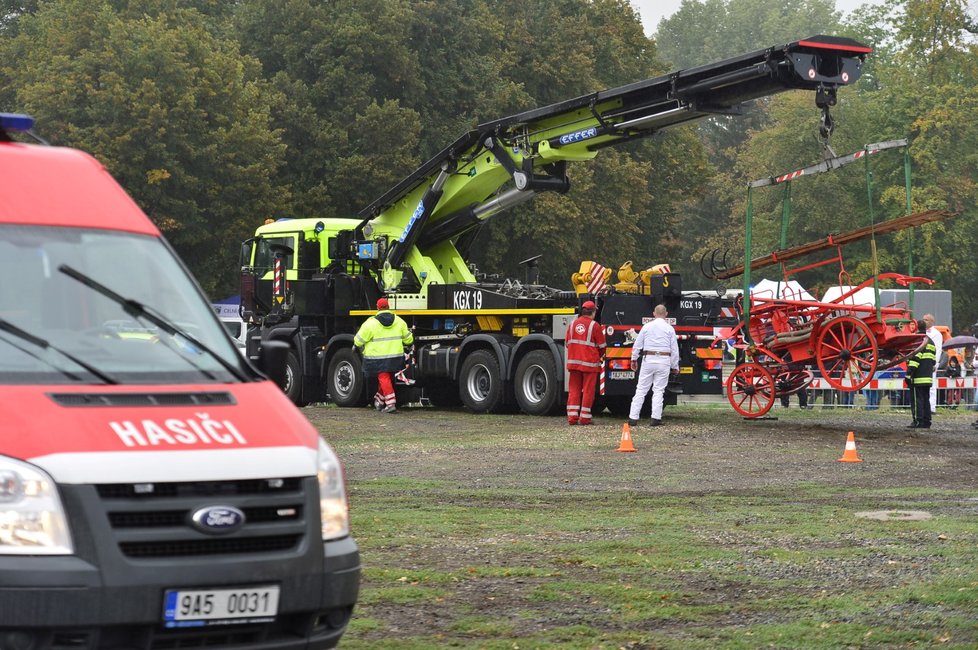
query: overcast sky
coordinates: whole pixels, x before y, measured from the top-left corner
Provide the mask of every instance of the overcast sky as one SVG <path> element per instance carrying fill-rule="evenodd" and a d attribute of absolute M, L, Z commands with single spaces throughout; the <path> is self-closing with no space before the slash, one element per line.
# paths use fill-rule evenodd
<path fill-rule="evenodd" d="M 681 0 L 629 0 L 640 14 L 646 33 L 650 35 L 654 32 L 660 20 L 671 15 L 680 7 Z M 861 5 L 871 2 L 873 0 L 836 0 L 836 6 L 840 11 L 848 12 Z"/>

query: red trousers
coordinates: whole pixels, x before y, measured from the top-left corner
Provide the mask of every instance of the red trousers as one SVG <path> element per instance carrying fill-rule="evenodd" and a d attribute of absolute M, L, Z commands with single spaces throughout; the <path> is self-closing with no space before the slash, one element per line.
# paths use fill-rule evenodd
<path fill-rule="evenodd" d="M 379 372 L 377 376 L 378 382 L 378 391 L 374 398 L 375 404 L 383 403 L 384 407 L 396 406 L 396 397 L 393 384 L 393 373 L 389 372 Z"/>
<path fill-rule="evenodd" d="M 580 424 L 590 423 L 592 419 L 591 409 L 593 404 L 598 373 L 570 370 L 569 375 L 567 405 L 567 417 L 570 424 L 582 423 Z"/>

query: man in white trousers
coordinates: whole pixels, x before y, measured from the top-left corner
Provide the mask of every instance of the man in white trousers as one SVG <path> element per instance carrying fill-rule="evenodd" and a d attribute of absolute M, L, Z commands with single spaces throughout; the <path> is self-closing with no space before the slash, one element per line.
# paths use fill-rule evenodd
<path fill-rule="evenodd" d="M 665 306 L 660 304 L 655 307 L 653 313 L 654 319 L 643 326 L 632 348 L 631 360 L 633 368 L 642 359 L 635 395 L 632 399 L 629 416 L 629 424 L 634 425 L 638 423 L 642 406 L 651 387 L 653 392 L 652 401 L 651 424 L 658 427 L 661 423 L 664 395 L 670 374 L 679 374 L 679 355 L 677 338 L 674 328 L 666 320 L 668 313 Z"/>
<path fill-rule="evenodd" d="M 926 333 L 934 344 L 936 349 L 936 362 L 929 395 L 929 400 L 932 413 L 936 413 L 938 401 L 937 397 L 937 379 L 936 370 L 942 356 L 943 337 L 942 332 L 935 327 L 935 317 L 929 313 L 924 315 L 922 319 L 927 326 Z"/>

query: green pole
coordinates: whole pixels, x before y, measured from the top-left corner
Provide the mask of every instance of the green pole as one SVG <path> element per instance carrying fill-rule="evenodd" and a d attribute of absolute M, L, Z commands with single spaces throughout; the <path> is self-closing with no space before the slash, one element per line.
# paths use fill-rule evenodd
<path fill-rule="evenodd" d="M 874 291 L 874 298 L 876 306 L 876 314 L 877 322 L 882 322 L 882 315 L 880 301 L 879 275 L 878 256 L 874 231 L 870 241 L 873 267 Z M 865 166 L 868 212 L 871 224 L 871 228 L 875 229 L 875 218 L 873 205 L 872 172 L 870 165 L 870 154 L 865 155 Z"/>
<path fill-rule="evenodd" d="M 784 189 L 782 205 L 782 217 L 780 241 L 780 247 L 782 250 L 786 248 L 787 242 L 788 227 L 790 214 L 791 192 L 791 181 L 786 181 Z"/>
<path fill-rule="evenodd" d="M 752 201 L 752 188 L 748 185 L 748 193 L 745 234 L 745 250 L 744 273 L 743 298 L 744 318 L 745 327 L 743 332 L 745 340 L 751 343 L 748 325 L 750 316 L 750 306 L 751 302 L 750 297 L 751 270 L 752 230 L 752 214 L 753 210 Z"/>
<path fill-rule="evenodd" d="M 904 165 L 905 171 L 906 215 L 912 214 L 912 203 L 911 162 L 909 153 L 909 149 L 905 149 Z M 915 229 L 911 228 L 909 236 L 908 271 L 908 276 L 914 276 L 913 261 L 913 254 L 915 246 Z M 914 304 L 914 284 L 910 283 L 908 290 L 908 307 L 913 314 Z"/>

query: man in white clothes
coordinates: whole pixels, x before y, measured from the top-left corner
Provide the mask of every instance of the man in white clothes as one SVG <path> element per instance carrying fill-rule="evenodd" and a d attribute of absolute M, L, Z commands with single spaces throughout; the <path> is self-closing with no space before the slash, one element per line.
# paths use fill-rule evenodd
<path fill-rule="evenodd" d="M 928 313 L 921 318 L 927 326 L 926 333 L 934 344 L 936 350 L 935 355 L 936 363 L 929 395 L 929 400 L 932 413 L 937 413 L 937 381 L 936 370 L 942 354 L 943 336 L 941 332 L 934 327 L 935 319 L 933 315 Z"/>
<path fill-rule="evenodd" d="M 668 313 L 665 306 L 660 304 L 655 307 L 653 313 L 654 319 L 643 326 L 633 345 L 631 359 L 633 368 L 641 357 L 642 361 L 635 394 L 631 403 L 629 418 L 629 425 L 637 424 L 644 401 L 650 389 L 653 391 L 651 421 L 652 427 L 661 425 L 664 394 L 670 374 L 679 374 L 679 355 L 677 338 L 674 328 L 665 320 Z"/>

